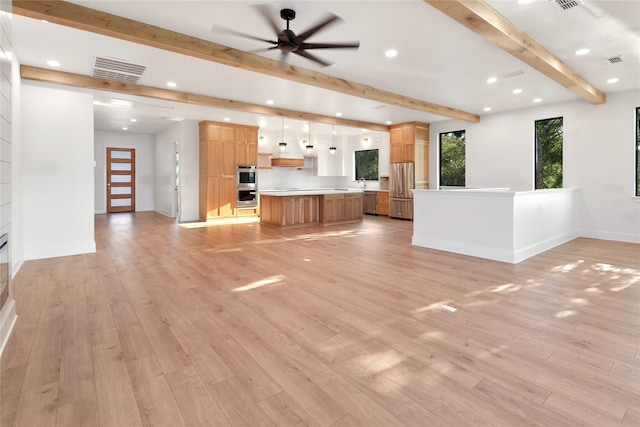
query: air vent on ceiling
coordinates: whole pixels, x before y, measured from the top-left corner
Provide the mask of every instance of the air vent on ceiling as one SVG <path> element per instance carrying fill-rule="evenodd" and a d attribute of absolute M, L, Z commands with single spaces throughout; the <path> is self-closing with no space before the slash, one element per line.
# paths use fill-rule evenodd
<path fill-rule="evenodd" d="M 574 0 L 555 0 L 556 4 L 561 8 L 564 10 L 566 10 L 579 6 L 578 2 Z"/>
<path fill-rule="evenodd" d="M 524 71 L 522 70 L 519 70 L 512 72 L 501 75 L 502 78 L 510 78 L 524 74 Z"/>
<path fill-rule="evenodd" d="M 606 61 L 611 64 L 614 64 L 622 62 L 624 59 L 622 55 L 618 55 L 607 58 L 606 57 Z"/>
<path fill-rule="evenodd" d="M 103 57 L 96 57 L 93 70 L 92 77 L 107 79 L 126 83 L 137 84 L 147 68 L 146 66 L 132 63 L 113 58 Z"/>

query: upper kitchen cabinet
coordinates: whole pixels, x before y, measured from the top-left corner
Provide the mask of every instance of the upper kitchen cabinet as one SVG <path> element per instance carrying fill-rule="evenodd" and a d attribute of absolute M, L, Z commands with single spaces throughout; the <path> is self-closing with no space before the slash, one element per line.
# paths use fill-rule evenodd
<path fill-rule="evenodd" d="M 258 166 L 258 127 L 236 125 L 237 158 L 237 164 L 239 165 Z"/>
<path fill-rule="evenodd" d="M 415 188 L 424 189 L 429 187 L 429 124 L 417 122 L 409 122 L 390 126 L 390 163 L 414 162 L 415 168 Z"/>
<path fill-rule="evenodd" d="M 429 132 L 429 124 L 416 122 L 411 122 L 390 126 L 390 163 L 413 162 L 420 162 L 425 161 L 428 165 L 428 157 L 424 159 L 424 155 L 428 156 Z"/>

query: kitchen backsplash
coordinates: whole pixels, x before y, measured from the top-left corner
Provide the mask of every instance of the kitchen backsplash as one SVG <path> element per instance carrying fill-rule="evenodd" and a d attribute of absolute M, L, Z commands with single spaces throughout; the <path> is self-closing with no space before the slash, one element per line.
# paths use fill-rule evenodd
<path fill-rule="evenodd" d="M 348 176 L 315 176 L 313 170 L 299 170 L 295 168 L 283 167 L 278 167 L 271 169 L 260 169 L 258 172 L 258 186 L 259 190 L 273 190 L 297 188 L 303 189 L 322 188 L 341 188 L 358 187 L 357 183 L 351 182 Z"/>

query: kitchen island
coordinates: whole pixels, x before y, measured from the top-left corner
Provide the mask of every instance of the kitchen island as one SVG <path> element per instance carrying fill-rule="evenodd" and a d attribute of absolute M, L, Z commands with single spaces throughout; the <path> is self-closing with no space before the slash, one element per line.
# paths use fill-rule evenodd
<path fill-rule="evenodd" d="M 315 224 L 331 225 L 363 221 L 363 191 L 348 189 L 315 189 L 295 190 L 282 190 L 260 191 L 260 224 L 270 226 L 283 228 L 305 226 Z"/>

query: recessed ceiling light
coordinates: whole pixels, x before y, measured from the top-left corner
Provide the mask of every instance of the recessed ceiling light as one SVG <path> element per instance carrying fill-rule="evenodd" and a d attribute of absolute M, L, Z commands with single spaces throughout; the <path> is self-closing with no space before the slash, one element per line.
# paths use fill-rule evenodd
<path fill-rule="evenodd" d="M 226 117 L 222 120 L 224 120 L 226 122 L 230 121 L 230 118 Z"/>
<path fill-rule="evenodd" d="M 47 63 L 50 66 L 55 67 L 59 67 L 61 65 L 59 61 L 53 60 L 48 60 Z"/>
<path fill-rule="evenodd" d="M 487 83 L 491 84 L 496 82 L 497 81 L 497 77 L 493 77 L 493 76 L 487 79 Z"/>
<path fill-rule="evenodd" d="M 543 100 L 540 98 L 536 98 L 532 100 L 534 101 L 532 102 L 537 103 L 539 103 Z"/>
<path fill-rule="evenodd" d="M 387 126 L 388 125 L 392 124 L 392 121 L 388 120 L 390 121 L 386 121 Z"/>
<path fill-rule="evenodd" d="M 490 107 L 485 107 L 483 110 L 486 112 L 491 111 L 492 108 Z"/>
<path fill-rule="evenodd" d="M 607 83 L 611 84 L 616 83 L 619 81 L 619 78 L 611 78 L 607 80 Z"/>
<path fill-rule="evenodd" d="M 337 112 L 335 115 L 339 117 L 343 115 L 342 114 L 341 112 Z"/>
<path fill-rule="evenodd" d="M 389 58 L 393 58 L 393 57 L 397 56 L 398 52 L 396 50 L 392 49 L 385 51 L 385 56 Z"/>
<path fill-rule="evenodd" d="M 128 127 L 122 127 L 122 130 L 126 130 L 124 131 L 128 130 Z"/>
<path fill-rule="evenodd" d="M 178 85 L 174 82 L 170 82 L 172 81 L 166 83 L 168 84 L 165 84 L 169 87 L 174 88 Z"/>
<path fill-rule="evenodd" d="M 133 122 L 137 122 L 137 119 L 133 118 L 131 118 L 130 121 Z"/>
<path fill-rule="evenodd" d="M 271 105 L 275 104 L 274 103 L 274 101 L 270 99 L 269 98 L 266 102 L 266 104 Z"/>
<path fill-rule="evenodd" d="M 519 89 L 514 89 L 513 92 L 513 94 L 518 94 L 522 93 L 522 89 L 521 89 L 517 88 Z"/>
<path fill-rule="evenodd" d="M 587 48 L 583 48 L 578 50 L 574 53 L 579 56 L 580 56 L 588 54 L 590 51 L 591 50 Z"/>
<path fill-rule="evenodd" d="M 518 0 L 518 4 L 529 4 L 533 2 L 535 0 Z"/>

